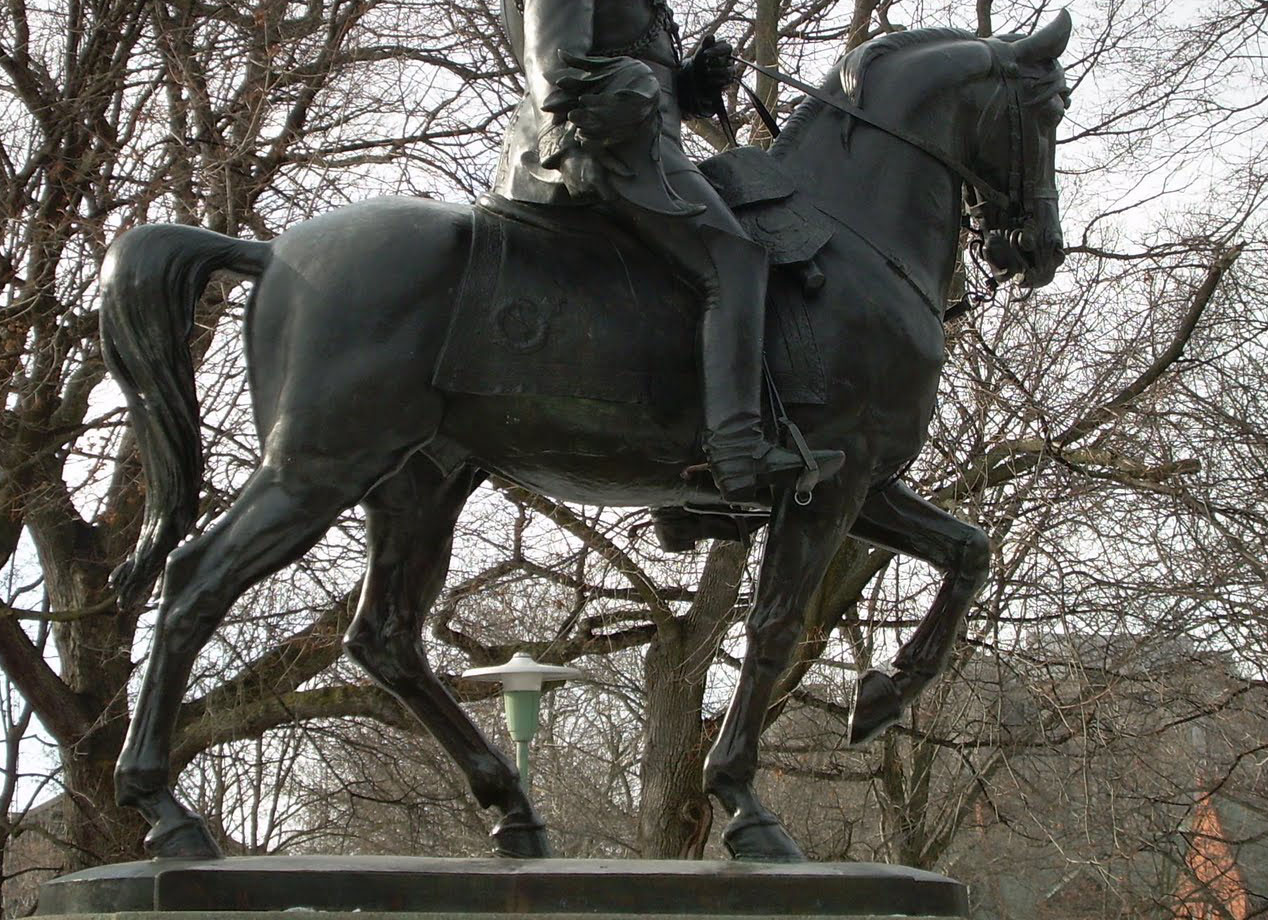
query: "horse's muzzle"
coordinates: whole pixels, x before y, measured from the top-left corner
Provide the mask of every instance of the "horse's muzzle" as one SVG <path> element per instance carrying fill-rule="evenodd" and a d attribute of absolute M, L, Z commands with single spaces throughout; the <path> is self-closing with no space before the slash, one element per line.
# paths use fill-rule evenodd
<path fill-rule="evenodd" d="M 999 277 L 1015 277 L 1024 285 L 1032 288 L 1041 287 L 1051 282 L 1065 257 L 1060 230 L 1053 231 L 1028 224 L 1020 229 L 990 232 L 986 235 L 983 252 L 990 265 L 996 269 Z"/>
<path fill-rule="evenodd" d="M 1016 246 L 1026 264 L 1026 268 L 1022 273 L 1022 282 L 1025 286 L 1033 288 L 1041 287 L 1051 282 L 1057 270 L 1066 258 L 1059 226 L 1055 232 L 1047 229 L 1038 231 L 1028 228 L 1019 231 Z"/>

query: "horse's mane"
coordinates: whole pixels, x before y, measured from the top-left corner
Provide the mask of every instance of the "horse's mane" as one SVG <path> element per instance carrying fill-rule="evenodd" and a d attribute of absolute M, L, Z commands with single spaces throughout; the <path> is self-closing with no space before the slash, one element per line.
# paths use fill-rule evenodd
<path fill-rule="evenodd" d="M 852 102 L 862 105 L 863 81 L 867 70 L 879 57 L 894 51 L 937 42 L 966 40 L 979 38 L 974 33 L 959 29 L 937 27 L 897 31 L 872 39 L 849 52 L 831 68 L 823 86 L 827 88 L 838 78 Z M 779 137 L 772 146 L 772 152 L 797 140 L 802 130 L 823 108 L 824 104 L 813 97 L 806 97 L 793 111 Z"/>
<path fill-rule="evenodd" d="M 857 105 L 863 105 L 863 81 L 869 67 L 879 58 L 891 52 L 937 42 L 950 41 L 975 40 L 979 36 L 965 30 L 949 28 L 924 28 L 889 33 L 862 44 L 845 56 L 840 66 L 840 78 L 848 96 Z"/>

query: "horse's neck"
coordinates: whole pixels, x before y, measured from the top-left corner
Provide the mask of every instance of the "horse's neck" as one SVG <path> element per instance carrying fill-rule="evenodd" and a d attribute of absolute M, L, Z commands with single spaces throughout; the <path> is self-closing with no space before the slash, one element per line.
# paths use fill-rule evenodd
<path fill-rule="evenodd" d="M 936 303 L 944 297 L 952 275 L 959 228 L 960 203 L 958 178 L 927 154 L 887 134 L 856 121 L 851 131 L 848 152 L 842 149 L 843 114 L 824 106 L 815 118 L 802 125 L 792 143 L 780 145 L 774 153 L 791 171 L 804 177 L 803 187 L 818 199 L 822 208 L 845 222 L 902 266 L 902 270 Z M 946 138 L 929 138 L 945 150 Z"/>

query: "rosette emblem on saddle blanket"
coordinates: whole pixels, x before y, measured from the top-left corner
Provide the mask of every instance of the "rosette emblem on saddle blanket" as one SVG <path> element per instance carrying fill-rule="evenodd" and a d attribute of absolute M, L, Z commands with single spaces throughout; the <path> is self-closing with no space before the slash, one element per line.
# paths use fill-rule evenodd
<path fill-rule="evenodd" d="M 524 394 L 591 398 L 611 402 L 674 408 L 698 376 L 697 330 L 700 306 L 695 291 L 674 275 L 650 249 L 588 209 L 535 207 L 485 196 L 474 210 L 472 256 L 433 382 L 441 390 L 482 395 Z M 823 404 L 824 374 L 810 319 L 818 304 L 807 305 L 797 273 L 776 272 L 771 281 L 766 330 L 766 353 L 781 397 L 788 403 Z"/>

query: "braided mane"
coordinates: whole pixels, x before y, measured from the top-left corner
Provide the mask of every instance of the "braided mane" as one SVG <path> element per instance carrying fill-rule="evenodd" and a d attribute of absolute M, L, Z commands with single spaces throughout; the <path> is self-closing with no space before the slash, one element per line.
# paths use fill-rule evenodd
<path fill-rule="evenodd" d="M 869 67 L 879 58 L 891 52 L 938 42 L 972 40 L 979 38 L 974 33 L 959 29 L 947 28 L 923 28 L 888 33 L 865 43 L 846 55 L 840 69 L 841 81 L 851 101 L 861 106 L 863 102 L 863 81 Z"/>

